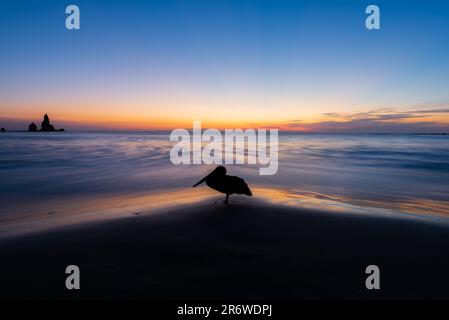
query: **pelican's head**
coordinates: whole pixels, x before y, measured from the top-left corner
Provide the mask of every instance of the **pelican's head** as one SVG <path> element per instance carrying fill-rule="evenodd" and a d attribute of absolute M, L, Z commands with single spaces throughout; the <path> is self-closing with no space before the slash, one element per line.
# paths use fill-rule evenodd
<path fill-rule="evenodd" d="M 223 166 L 218 166 L 218 167 L 214 169 L 211 173 L 212 176 L 212 174 L 215 175 L 226 175 L 226 171 L 227 172 L 225 167 Z"/>
<path fill-rule="evenodd" d="M 195 187 L 200 184 L 207 180 L 209 177 L 214 176 L 222 176 L 226 175 L 226 168 L 223 166 L 219 166 L 212 171 L 212 172 L 202 179 L 196 183 L 196 184 L 192 186 Z"/>

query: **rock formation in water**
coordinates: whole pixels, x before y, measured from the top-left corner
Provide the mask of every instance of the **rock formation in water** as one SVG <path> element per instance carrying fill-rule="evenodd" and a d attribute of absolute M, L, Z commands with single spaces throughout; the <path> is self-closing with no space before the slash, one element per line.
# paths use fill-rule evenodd
<path fill-rule="evenodd" d="M 6 129 L 5 128 L 1 128 L 0 131 L 1 132 L 6 132 Z"/>
<path fill-rule="evenodd" d="M 41 124 L 41 128 L 40 131 L 50 132 L 55 131 L 66 131 L 63 129 L 56 130 L 55 128 L 50 122 L 49 118 L 47 114 L 45 114 L 44 117 L 44 119 Z"/>
<path fill-rule="evenodd" d="M 36 124 L 32 123 L 31 123 L 28 128 L 29 133 L 30 132 L 34 132 L 37 131 L 37 127 Z"/>
<path fill-rule="evenodd" d="M 44 117 L 44 119 L 41 124 L 41 128 L 40 131 L 55 131 L 55 130 L 54 126 L 50 123 L 49 118 L 47 114 L 45 114 Z"/>

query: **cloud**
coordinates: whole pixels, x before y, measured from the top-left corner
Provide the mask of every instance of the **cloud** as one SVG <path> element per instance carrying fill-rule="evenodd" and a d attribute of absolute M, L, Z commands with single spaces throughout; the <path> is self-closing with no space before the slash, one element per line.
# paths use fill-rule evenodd
<path fill-rule="evenodd" d="M 276 127 L 282 130 L 323 133 L 432 133 L 449 132 L 449 109 L 445 108 L 436 109 L 403 111 L 396 111 L 391 108 L 386 108 L 369 111 L 353 113 L 345 113 L 337 112 L 325 113 L 321 115 L 322 120 L 314 123 L 304 123 L 299 120 L 288 121 L 271 126 Z"/>
<path fill-rule="evenodd" d="M 421 110 L 413 111 L 413 113 L 429 113 L 427 114 L 434 113 L 449 113 L 449 109 L 432 109 L 430 110 Z"/>
<path fill-rule="evenodd" d="M 351 120 L 370 120 L 377 121 L 397 119 L 405 119 L 422 118 L 427 116 L 431 114 L 440 114 L 445 113 L 449 114 L 449 109 L 436 109 L 428 110 L 406 111 L 397 112 L 390 109 L 383 109 L 379 110 L 355 113 L 340 113 L 336 112 L 332 113 L 325 113 L 321 115 L 325 118 L 329 118 Z"/>

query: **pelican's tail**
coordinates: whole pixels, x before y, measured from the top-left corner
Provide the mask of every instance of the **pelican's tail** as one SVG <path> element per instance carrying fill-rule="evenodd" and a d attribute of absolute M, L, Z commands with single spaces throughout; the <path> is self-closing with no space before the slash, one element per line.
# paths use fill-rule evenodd
<path fill-rule="evenodd" d="M 244 194 L 248 196 L 252 196 L 252 193 L 247 184 L 244 180 L 238 177 L 232 177 L 233 180 L 235 185 L 236 190 L 235 193 L 240 194 Z"/>

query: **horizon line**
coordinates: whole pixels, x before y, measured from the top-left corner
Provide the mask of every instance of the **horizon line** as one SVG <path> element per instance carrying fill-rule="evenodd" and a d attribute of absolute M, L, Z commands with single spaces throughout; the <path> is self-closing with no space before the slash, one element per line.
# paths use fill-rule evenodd
<path fill-rule="evenodd" d="M 322 135 L 449 135 L 449 131 L 421 132 L 380 132 L 373 131 L 371 132 L 351 132 L 339 131 L 341 132 L 333 131 L 311 131 L 287 130 L 277 129 L 280 135 L 281 134 L 316 135 L 324 134 Z M 60 131 L 51 131 L 53 132 L 39 131 L 31 132 L 27 130 L 7 130 L 1 133 L 30 133 L 34 134 L 39 133 L 50 134 L 48 133 L 59 134 L 82 133 L 154 133 L 170 133 L 178 128 L 173 129 L 79 129 Z M 256 128 L 230 128 L 230 130 L 249 130 L 247 129 L 259 130 Z M 201 131 L 209 129 L 216 129 L 214 128 L 202 128 Z M 268 130 L 277 128 L 259 128 Z M 191 134 L 192 129 L 185 129 Z M 220 132 L 228 129 L 218 129 Z"/>

